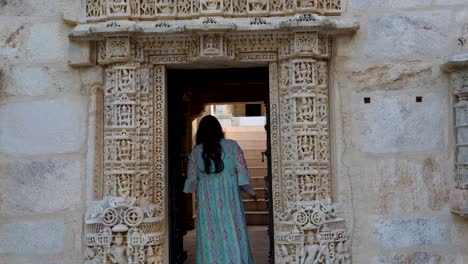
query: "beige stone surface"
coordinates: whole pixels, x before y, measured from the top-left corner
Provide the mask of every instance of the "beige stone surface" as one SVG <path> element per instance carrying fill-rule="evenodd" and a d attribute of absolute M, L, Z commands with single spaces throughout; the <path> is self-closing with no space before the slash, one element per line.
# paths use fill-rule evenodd
<path fill-rule="evenodd" d="M 0 94 L 2 95 L 2 99 L 7 97 L 14 96 L 56 96 L 66 94 L 79 94 L 81 89 L 80 82 L 80 78 L 78 74 L 70 71 L 69 66 L 65 64 L 63 65 L 33 66 L 19 65 L 15 65 L 5 69 L 3 81 L 3 86 L 0 90 Z"/>
<path fill-rule="evenodd" d="M 338 201 L 342 203 L 353 237 L 353 263 L 466 263 L 467 241 L 461 237 L 466 236 L 468 220 L 450 214 L 450 195 L 452 191 L 454 170 L 452 90 L 448 74 L 439 69 L 445 55 L 461 50 L 456 42 L 466 21 L 467 2 L 460 1 L 431 1 L 387 1 L 383 6 L 352 0 L 349 16 L 359 18 L 362 28 L 352 37 L 338 37 L 335 43 L 334 84 L 331 92 L 337 103 L 333 106 L 335 135 L 335 189 Z M 415 96 L 422 96 L 422 103 L 416 103 Z M 371 98 L 371 104 L 364 104 L 364 97 Z"/>
<path fill-rule="evenodd" d="M 86 100 L 79 97 L 72 97 L 61 99 L 52 99 L 40 101 L 29 101 L 5 103 L 0 106 L 0 118 L 2 125 L 0 128 L 0 153 L 6 155 L 19 156 L 53 154 L 79 152 L 85 142 L 86 134 Z"/>
<path fill-rule="evenodd" d="M 67 56 L 69 41 L 67 35 L 71 27 L 63 22 L 62 16 L 72 17 L 79 14 L 81 7 L 80 1 L 70 0 L 0 0 L 0 216 L 0 263 L 50 264 L 57 263 L 77 264 L 82 260 L 82 216 L 84 215 L 85 155 L 88 121 L 88 93 L 82 93 L 80 70 L 70 68 L 67 62 Z"/>
<path fill-rule="evenodd" d="M 2 238 L 0 241 L 0 254 L 56 254 L 61 252 L 64 248 L 65 228 L 64 222 L 59 220 L 50 220 L 52 221 L 43 220 L 41 221 L 29 221 L 6 224 L 0 224 L 0 235 Z"/>
<path fill-rule="evenodd" d="M 65 210 L 75 210 L 80 208 L 82 200 L 83 165 L 80 159 L 53 159 L 49 160 L 16 161 L 0 162 L 0 194 L 0 216 L 29 215 L 33 214 L 56 213 Z"/>

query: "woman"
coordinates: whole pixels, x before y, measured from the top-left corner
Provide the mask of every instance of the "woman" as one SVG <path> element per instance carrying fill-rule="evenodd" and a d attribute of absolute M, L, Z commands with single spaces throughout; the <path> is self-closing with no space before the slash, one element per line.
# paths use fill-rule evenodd
<path fill-rule="evenodd" d="M 224 139 L 223 131 L 220 124 L 216 118 L 210 115 L 204 117 L 201 121 L 196 136 L 196 146 L 189 155 L 188 176 L 184 188 L 185 193 L 196 193 L 197 199 L 197 221 L 196 225 L 197 247 L 197 264 L 254 264 L 249 244 L 242 200 L 239 189 L 246 191 L 256 201 L 255 192 L 249 184 L 249 173 L 242 150 L 235 141 Z"/>

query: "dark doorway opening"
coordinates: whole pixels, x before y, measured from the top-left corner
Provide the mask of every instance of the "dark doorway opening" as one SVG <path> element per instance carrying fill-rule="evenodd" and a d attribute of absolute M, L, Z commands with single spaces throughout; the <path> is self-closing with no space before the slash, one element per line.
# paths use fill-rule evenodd
<path fill-rule="evenodd" d="M 267 67 L 257 67 L 253 68 L 197 69 L 167 69 L 167 91 L 168 101 L 167 118 L 168 122 L 169 170 L 169 225 L 170 264 L 183 263 L 192 264 L 196 248 L 191 242 L 195 237 L 195 224 L 194 197 L 183 193 L 183 188 L 186 177 L 187 157 L 193 146 L 193 137 L 196 130 L 197 120 L 209 111 L 222 121 L 223 129 L 226 125 L 226 137 L 240 138 L 251 174 L 251 183 L 256 185 L 258 201 L 249 200 L 243 196 L 247 222 L 249 226 L 249 236 L 251 243 L 251 247 L 256 263 L 273 263 L 273 226 L 271 196 L 271 165 L 269 157 L 270 142 L 269 133 L 269 72 Z M 235 105 L 243 105 L 245 111 L 239 117 L 235 114 L 227 115 L 224 106 L 233 109 Z M 264 137 L 260 140 L 243 139 L 248 136 Z M 261 235 L 268 241 L 254 242 Z M 264 120 L 263 126 L 258 126 L 260 120 Z M 184 235 L 186 242 L 184 246 Z"/>
<path fill-rule="evenodd" d="M 262 105 L 260 104 L 246 104 L 245 107 L 245 116 L 261 116 L 262 111 L 261 110 Z"/>

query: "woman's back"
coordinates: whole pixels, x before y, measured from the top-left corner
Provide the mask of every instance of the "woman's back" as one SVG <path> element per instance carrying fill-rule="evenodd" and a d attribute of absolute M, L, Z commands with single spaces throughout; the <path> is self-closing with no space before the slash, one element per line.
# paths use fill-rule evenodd
<path fill-rule="evenodd" d="M 194 148 L 189 156 L 188 177 L 185 185 L 184 192 L 195 192 L 197 196 L 197 263 L 241 263 L 250 264 L 254 263 L 251 253 L 248 239 L 243 205 L 238 186 L 249 184 L 249 174 L 242 151 L 237 143 L 232 140 L 221 139 L 220 143 L 222 151 L 221 157 L 224 167 L 221 172 L 213 173 L 215 169 L 212 165 L 208 174 L 205 170 L 203 155 L 203 144 L 198 145 Z"/>

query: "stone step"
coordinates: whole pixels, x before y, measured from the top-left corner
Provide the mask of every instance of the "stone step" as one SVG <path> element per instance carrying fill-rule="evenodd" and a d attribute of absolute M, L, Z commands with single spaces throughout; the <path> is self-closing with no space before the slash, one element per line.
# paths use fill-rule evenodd
<path fill-rule="evenodd" d="M 261 157 L 249 157 L 247 158 L 246 159 L 247 165 L 249 168 L 252 167 L 262 167 L 267 168 L 268 164 L 267 159 L 267 157 L 264 157 L 263 163 Z"/>
<path fill-rule="evenodd" d="M 269 215 L 268 211 L 265 211 L 261 212 L 245 212 L 246 219 L 247 225 L 268 225 L 269 221 Z"/>
<path fill-rule="evenodd" d="M 231 139 L 238 141 L 243 140 L 266 140 L 267 138 L 266 132 L 264 131 L 233 131 L 231 132 L 226 132 L 225 135 L 226 138 Z"/>
<path fill-rule="evenodd" d="M 265 151 L 265 148 L 257 149 L 259 148 L 242 148 L 244 155 L 246 159 L 253 158 L 261 158 L 261 153 Z"/>
<path fill-rule="evenodd" d="M 253 177 L 263 177 L 267 175 L 268 171 L 268 169 L 264 167 L 249 167 L 250 176 Z"/>
<path fill-rule="evenodd" d="M 268 211 L 268 207 L 267 200 L 263 199 L 257 199 L 257 201 L 256 201 L 249 199 L 245 199 L 247 200 L 243 200 L 244 206 L 244 210 L 247 212 L 251 212 L 256 211 L 254 212 L 261 211 Z"/>
<path fill-rule="evenodd" d="M 265 181 L 264 176 L 260 177 L 252 177 L 251 175 L 250 180 L 250 185 L 254 188 L 265 188 L 266 186 L 266 185 Z"/>
<path fill-rule="evenodd" d="M 237 141 L 239 145 L 242 149 L 260 149 L 263 151 L 265 151 L 267 147 L 267 143 L 266 140 L 254 140 L 248 139 L 250 140 L 241 140 Z"/>
<path fill-rule="evenodd" d="M 266 193 L 265 188 L 254 188 L 254 189 L 256 193 L 257 199 L 266 199 Z M 242 200 L 243 199 L 247 200 L 250 199 L 250 195 L 247 193 L 243 191 L 241 191 L 242 196 Z"/>
<path fill-rule="evenodd" d="M 227 127 L 223 127 L 223 129 L 226 133 L 229 132 L 247 131 L 261 131 L 265 132 L 265 130 L 264 126 L 229 126 Z"/>

